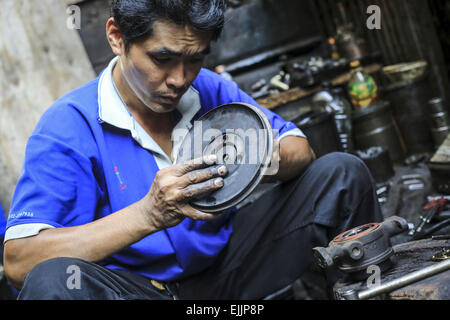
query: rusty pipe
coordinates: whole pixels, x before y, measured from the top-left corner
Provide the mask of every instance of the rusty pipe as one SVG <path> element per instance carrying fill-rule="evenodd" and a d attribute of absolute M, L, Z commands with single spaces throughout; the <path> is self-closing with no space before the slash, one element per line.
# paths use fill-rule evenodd
<path fill-rule="evenodd" d="M 408 274 L 401 277 L 393 280 L 381 285 L 365 290 L 358 292 L 351 290 L 347 291 L 342 294 L 341 298 L 345 300 L 364 300 L 372 298 L 378 296 L 382 294 L 391 292 L 397 289 L 431 276 L 436 274 L 450 269 L 450 258 L 441 262 L 431 265 L 427 267 Z"/>

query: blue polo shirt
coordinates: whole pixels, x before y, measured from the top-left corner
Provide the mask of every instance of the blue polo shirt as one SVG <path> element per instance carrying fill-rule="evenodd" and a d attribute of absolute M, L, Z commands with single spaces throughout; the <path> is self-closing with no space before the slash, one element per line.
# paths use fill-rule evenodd
<path fill-rule="evenodd" d="M 44 229 L 83 225 L 118 211 L 143 198 L 149 191 L 157 171 L 172 164 L 171 159 L 139 125 L 128 111 L 115 87 L 111 74 L 118 58 L 114 58 L 98 78 L 58 99 L 42 116 L 27 143 L 23 169 L 14 193 L 7 223 L 5 242 L 13 239 L 32 236 Z M 194 221 L 188 218 L 176 226 L 150 235 L 100 262 L 100 264 L 113 269 L 125 269 L 158 280 L 176 280 L 199 272 L 211 265 L 218 254 L 226 245 L 232 231 L 230 212 L 213 221 Z M 231 102 L 244 102 L 257 105 L 255 101 L 238 88 L 236 84 L 206 69 L 202 69 L 191 87 L 182 98 L 174 113 L 177 123 L 175 129 L 184 128 L 188 130 L 196 119 L 214 107 Z M 279 130 L 278 140 L 288 135 L 304 136 L 293 123 L 287 122 L 271 111 L 261 108 L 268 117 L 273 128 Z M 174 155 L 178 151 L 174 143 Z"/>
<path fill-rule="evenodd" d="M 4 215 L 3 209 L 2 208 L 0 204 L 0 241 L 3 241 L 5 235 L 6 227 L 6 219 Z"/>

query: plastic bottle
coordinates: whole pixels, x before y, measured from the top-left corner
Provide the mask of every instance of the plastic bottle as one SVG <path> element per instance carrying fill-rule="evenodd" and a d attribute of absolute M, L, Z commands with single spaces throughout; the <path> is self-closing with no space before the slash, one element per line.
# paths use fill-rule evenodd
<path fill-rule="evenodd" d="M 313 98 L 313 102 L 316 109 L 320 111 L 325 111 L 333 114 L 341 149 L 341 151 L 350 152 L 353 150 L 352 133 L 352 128 L 351 115 L 352 109 L 351 105 L 344 96 L 344 90 L 338 87 L 332 88 L 330 82 L 322 82 L 322 91 L 318 92 Z"/>
<path fill-rule="evenodd" d="M 349 152 L 353 151 L 352 128 L 352 122 L 351 118 L 352 112 L 352 107 L 349 101 L 345 98 L 343 88 L 337 87 L 332 89 L 333 98 L 332 102 L 329 103 L 329 105 L 334 111 L 334 117 L 341 147 L 343 152 Z"/>
<path fill-rule="evenodd" d="M 377 85 L 374 80 L 371 76 L 364 73 L 360 64 L 360 60 L 355 60 L 350 63 L 352 70 L 352 76 L 348 84 L 348 92 L 351 99 L 351 102 L 355 108 L 365 107 L 369 105 L 377 99 L 378 89 Z"/>

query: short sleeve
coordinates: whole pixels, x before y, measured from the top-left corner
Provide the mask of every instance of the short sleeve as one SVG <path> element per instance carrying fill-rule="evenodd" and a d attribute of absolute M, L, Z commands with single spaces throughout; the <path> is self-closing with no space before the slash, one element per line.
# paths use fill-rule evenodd
<path fill-rule="evenodd" d="M 68 137 L 82 135 L 83 130 L 82 124 L 71 121 L 62 122 L 65 118 L 53 117 L 47 118 L 38 125 L 39 129 L 35 131 L 29 139 L 27 144 L 22 172 L 15 189 L 6 227 L 8 234 L 8 229 L 19 225 L 45 225 L 51 227 L 64 227 L 84 224 L 93 220 L 100 194 L 100 190 L 94 174 L 92 158 L 84 152 L 79 144 L 78 146 L 73 142 L 81 139 L 68 139 Z M 87 145 L 89 139 L 85 137 Z M 61 129 L 64 133 L 58 134 Z"/>
<path fill-rule="evenodd" d="M 242 90 L 238 86 L 234 81 L 230 81 L 211 71 L 206 69 L 202 69 L 193 85 L 200 93 L 200 98 L 204 112 L 208 111 L 213 108 L 225 104 L 235 102 L 241 102 L 250 104 L 257 107 L 262 110 L 269 120 L 274 131 L 275 137 L 279 139 L 288 135 L 292 135 L 307 138 L 304 134 L 294 123 L 284 120 L 282 117 L 266 108 L 259 106 L 255 100 Z"/>

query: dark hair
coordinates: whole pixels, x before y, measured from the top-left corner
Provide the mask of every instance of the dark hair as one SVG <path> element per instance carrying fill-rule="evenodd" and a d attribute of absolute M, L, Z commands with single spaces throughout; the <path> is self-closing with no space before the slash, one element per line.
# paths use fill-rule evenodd
<path fill-rule="evenodd" d="M 151 36 L 153 31 L 153 23 L 159 19 L 165 19 L 182 26 L 188 25 L 202 31 L 209 31 L 213 33 L 213 41 L 218 38 L 222 30 L 224 23 L 224 13 L 226 9 L 225 0 L 113 0 L 111 6 L 111 15 L 115 20 L 121 34 L 124 39 L 126 52 L 130 49 L 131 44 L 144 40 Z"/>

